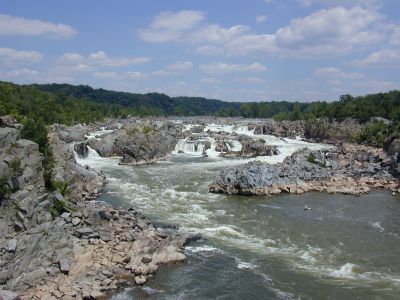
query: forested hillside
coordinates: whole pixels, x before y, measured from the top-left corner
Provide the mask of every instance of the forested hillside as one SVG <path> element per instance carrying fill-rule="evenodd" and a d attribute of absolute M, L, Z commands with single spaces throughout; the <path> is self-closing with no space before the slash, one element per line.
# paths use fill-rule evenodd
<path fill-rule="evenodd" d="M 166 115 L 185 116 L 199 116 L 203 115 L 216 116 L 238 116 L 256 118 L 274 118 L 280 120 L 297 120 L 304 119 L 325 118 L 341 120 L 348 117 L 354 118 L 363 122 L 368 120 L 372 117 L 381 117 L 396 121 L 400 121 L 400 91 L 394 91 L 357 97 L 346 95 L 341 96 L 339 101 L 328 103 L 323 101 L 306 103 L 282 101 L 276 102 L 253 102 L 249 103 L 227 102 L 197 97 L 171 97 L 160 93 L 139 94 L 110 91 L 102 89 L 94 89 L 88 86 L 75 86 L 66 84 L 20 85 L 0 81 L 0 115 L 11 114 L 17 116 L 27 116 L 34 119 L 41 119 L 47 124 L 58 122 L 68 124 L 76 122 L 91 122 L 107 117 L 125 117 L 129 115 L 146 116 L 162 116 Z"/>

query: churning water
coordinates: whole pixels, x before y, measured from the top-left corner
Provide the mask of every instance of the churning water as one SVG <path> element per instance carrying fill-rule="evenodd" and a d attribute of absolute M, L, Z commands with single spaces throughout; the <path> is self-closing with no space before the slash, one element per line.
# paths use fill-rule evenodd
<path fill-rule="evenodd" d="M 175 154 L 172 159 L 152 165 L 134 167 L 118 165 L 118 159 L 99 157 L 91 151 L 88 159 L 79 159 L 80 163 L 89 165 L 104 172 L 108 179 L 109 183 L 100 199 L 117 206 L 132 206 L 154 221 L 177 224 L 182 232 L 201 233 L 205 240 L 190 244 L 186 251 L 189 260 L 184 264 L 164 267 L 144 288 L 132 287 L 113 297 L 113 299 L 400 299 L 400 199 L 383 190 L 359 197 L 313 193 L 298 195 L 283 195 L 271 197 L 254 197 L 232 196 L 208 193 L 208 186 L 215 174 L 222 168 L 247 161 L 217 158 L 214 154 L 204 157 L 195 153 Z M 276 157 L 265 157 L 261 159 L 275 163 L 303 146 L 322 147 L 294 140 L 285 140 L 264 136 L 268 143 L 278 145 L 281 154 Z M 303 210 L 307 204 L 312 210 Z"/>

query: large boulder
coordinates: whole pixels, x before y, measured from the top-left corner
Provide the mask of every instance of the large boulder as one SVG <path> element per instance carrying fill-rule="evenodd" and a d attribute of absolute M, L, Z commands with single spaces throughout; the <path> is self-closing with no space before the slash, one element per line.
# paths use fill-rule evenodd
<path fill-rule="evenodd" d="M 51 131 L 57 133 L 59 137 L 59 139 L 67 143 L 78 141 L 82 141 L 86 139 L 85 136 L 88 132 L 89 130 L 90 129 L 80 124 L 74 126 L 68 127 L 62 124 L 56 124 L 52 126 L 51 127 Z"/>
<path fill-rule="evenodd" d="M 152 163 L 164 159 L 169 156 L 174 149 L 178 139 L 183 137 L 181 128 L 175 124 L 169 123 L 165 123 L 161 125 L 150 123 L 142 124 L 126 124 L 121 128 L 98 139 L 92 139 L 88 141 L 88 145 L 95 150 L 102 156 L 122 156 L 121 160 L 121 164 L 130 164 L 135 165 Z"/>

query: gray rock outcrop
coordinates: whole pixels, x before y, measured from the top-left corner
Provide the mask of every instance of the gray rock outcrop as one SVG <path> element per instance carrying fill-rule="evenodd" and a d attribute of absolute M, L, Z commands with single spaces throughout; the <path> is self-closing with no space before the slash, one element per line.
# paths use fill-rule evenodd
<path fill-rule="evenodd" d="M 248 195 L 264 195 L 279 194 L 283 192 L 296 193 L 302 193 L 308 191 L 324 191 L 332 193 L 359 194 L 369 192 L 371 188 L 387 188 L 397 192 L 398 187 L 396 181 L 389 173 L 390 160 L 382 150 L 368 147 L 352 145 L 346 145 L 336 149 L 320 151 L 301 150 L 286 158 L 282 163 L 273 165 L 256 161 L 239 166 L 222 170 L 213 180 L 209 188 L 209 192 Z"/>

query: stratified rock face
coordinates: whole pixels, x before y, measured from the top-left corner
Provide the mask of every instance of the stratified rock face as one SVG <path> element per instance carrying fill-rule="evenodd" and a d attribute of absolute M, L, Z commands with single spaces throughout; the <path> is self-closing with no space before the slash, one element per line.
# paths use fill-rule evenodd
<path fill-rule="evenodd" d="M 2 190 L 7 192 L 5 199 L 0 199 L 0 231 L 4 234 L 20 231 L 40 223 L 39 216 L 42 212 L 39 199 L 43 196 L 45 191 L 44 184 L 42 166 L 42 156 L 39 151 L 37 144 L 28 140 L 20 139 L 20 134 L 18 130 L 13 128 L 0 128 L 0 176 L 3 180 Z"/>
<path fill-rule="evenodd" d="M 334 193 L 357 194 L 364 193 L 375 187 L 384 187 L 394 190 L 398 188 L 394 178 L 388 173 L 390 161 L 382 150 L 360 146 L 348 145 L 341 148 L 322 152 L 320 151 L 301 150 L 288 157 L 280 164 L 272 165 L 255 161 L 240 166 L 222 170 L 214 179 L 210 186 L 209 191 L 215 193 L 239 194 L 244 195 L 265 195 L 278 194 L 282 192 L 301 193 L 308 191 L 325 191 Z"/>

